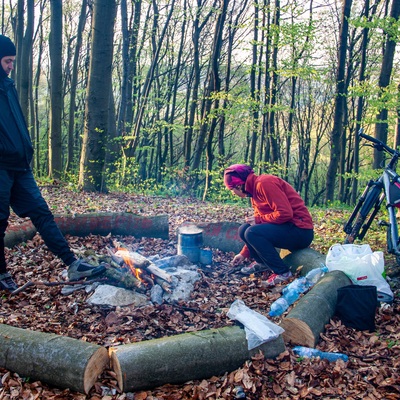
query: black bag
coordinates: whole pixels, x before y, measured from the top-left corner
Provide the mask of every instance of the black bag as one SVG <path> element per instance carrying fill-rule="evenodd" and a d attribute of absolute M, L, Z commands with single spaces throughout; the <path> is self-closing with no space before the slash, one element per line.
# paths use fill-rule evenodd
<path fill-rule="evenodd" d="M 377 297 L 377 290 L 376 286 L 362 285 L 348 285 L 337 290 L 337 301 L 335 314 L 342 322 L 345 326 L 357 329 L 358 330 L 368 330 L 371 332 L 375 331 L 375 315 L 378 304 Z"/>

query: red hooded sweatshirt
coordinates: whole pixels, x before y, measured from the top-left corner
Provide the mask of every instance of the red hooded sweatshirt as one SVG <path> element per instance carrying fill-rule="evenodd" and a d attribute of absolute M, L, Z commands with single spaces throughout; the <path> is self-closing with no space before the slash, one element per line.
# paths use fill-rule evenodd
<path fill-rule="evenodd" d="M 276 176 L 267 174 L 259 175 L 251 174 L 246 178 L 245 191 L 251 194 L 251 202 L 253 207 L 256 224 L 268 223 L 275 224 L 282 224 L 287 222 L 291 222 L 299 228 L 308 229 L 313 229 L 313 223 L 311 215 L 305 205 L 303 200 L 291 185 L 284 180 Z M 250 256 L 246 245 L 240 253 L 247 258 Z"/>

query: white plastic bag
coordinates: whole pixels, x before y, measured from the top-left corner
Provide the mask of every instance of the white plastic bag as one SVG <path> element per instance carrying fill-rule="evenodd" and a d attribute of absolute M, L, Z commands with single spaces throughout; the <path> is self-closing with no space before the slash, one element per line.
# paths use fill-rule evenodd
<path fill-rule="evenodd" d="M 264 343 L 277 338 L 284 332 L 284 329 L 269 320 L 263 315 L 247 307 L 241 299 L 237 299 L 232 304 L 227 314 L 229 318 L 239 321 L 245 326 L 246 338 L 248 342 L 248 351 L 259 346 Z"/>
<path fill-rule="evenodd" d="M 353 244 L 334 244 L 329 250 L 326 259 L 326 265 L 330 271 L 335 270 L 339 270 L 345 273 L 351 280 L 353 284 L 364 285 L 372 285 L 377 287 L 378 296 L 378 300 L 389 302 L 393 300 L 393 294 L 388 283 L 383 276 L 384 268 L 384 261 L 383 252 L 379 251 L 373 252 L 368 244 L 357 245 Z"/>

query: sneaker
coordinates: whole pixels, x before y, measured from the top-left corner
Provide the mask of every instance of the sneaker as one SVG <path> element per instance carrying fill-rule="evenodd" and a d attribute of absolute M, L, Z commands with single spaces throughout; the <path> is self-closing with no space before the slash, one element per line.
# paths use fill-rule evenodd
<path fill-rule="evenodd" d="M 292 274 L 289 270 L 288 272 L 280 275 L 276 274 L 272 274 L 268 279 L 268 280 L 264 282 L 264 285 L 267 286 L 274 286 L 280 283 L 287 281 L 292 275 Z"/>
<path fill-rule="evenodd" d="M 259 272 L 270 270 L 270 268 L 266 265 L 265 265 L 255 261 L 250 264 L 249 265 L 242 268 L 241 271 L 242 274 L 249 275 Z"/>
<path fill-rule="evenodd" d="M 98 275 L 102 273 L 107 269 L 104 265 L 94 266 L 84 261 L 85 260 L 78 259 L 71 264 L 68 268 L 68 277 L 70 281 L 76 281 L 88 277 L 92 277 Z"/>
<path fill-rule="evenodd" d="M 17 289 L 18 289 L 18 287 L 11 276 L 7 271 L 6 273 L 4 273 L 0 274 L 0 290 L 7 290 L 11 292 Z"/>

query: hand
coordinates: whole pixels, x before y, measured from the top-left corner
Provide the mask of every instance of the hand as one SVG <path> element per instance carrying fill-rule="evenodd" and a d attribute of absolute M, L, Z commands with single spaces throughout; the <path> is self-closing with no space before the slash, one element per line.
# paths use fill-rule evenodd
<path fill-rule="evenodd" d="M 237 254 L 233 259 L 231 263 L 232 266 L 234 266 L 238 265 L 244 261 L 245 259 L 245 257 L 243 255 L 239 254 Z"/>
<path fill-rule="evenodd" d="M 245 222 L 251 225 L 255 225 L 256 224 L 255 217 L 253 216 L 249 216 L 251 217 L 246 217 Z"/>

